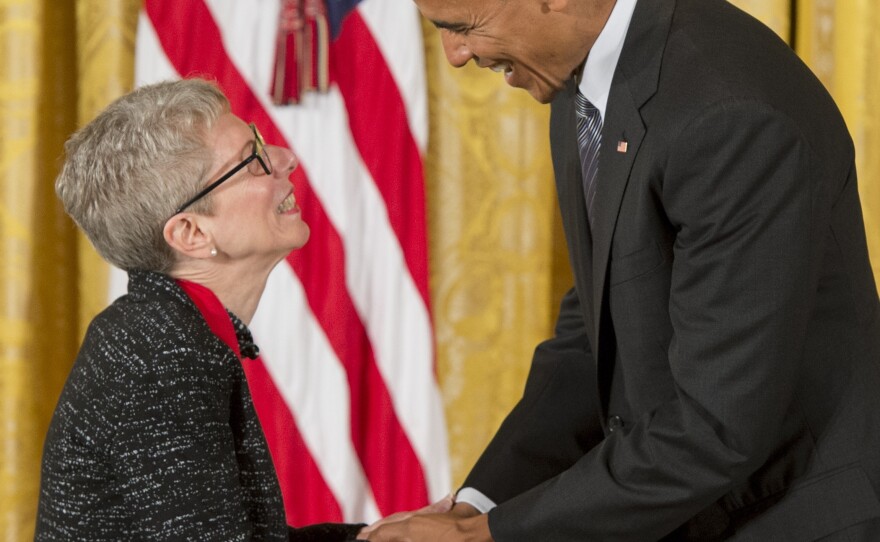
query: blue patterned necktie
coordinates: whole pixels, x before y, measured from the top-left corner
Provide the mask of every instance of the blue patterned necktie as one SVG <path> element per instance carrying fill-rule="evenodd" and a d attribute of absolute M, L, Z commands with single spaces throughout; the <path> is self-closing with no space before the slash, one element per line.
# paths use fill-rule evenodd
<path fill-rule="evenodd" d="M 592 231 L 593 221 L 593 205 L 596 194 L 596 177 L 598 169 L 599 152 L 601 144 L 602 119 L 599 110 L 594 106 L 578 91 L 575 100 L 577 119 L 577 137 L 582 170 L 582 179 L 588 219 Z"/>

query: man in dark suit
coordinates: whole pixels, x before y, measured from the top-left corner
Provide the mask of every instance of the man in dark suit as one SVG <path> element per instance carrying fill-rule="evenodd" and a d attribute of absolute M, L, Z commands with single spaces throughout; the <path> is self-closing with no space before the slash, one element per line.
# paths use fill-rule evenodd
<path fill-rule="evenodd" d="M 554 337 L 538 346 L 524 394 L 470 474 L 451 513 L 385 523 L 371 532 L 369 540 L 626 541 L 681 540 L 790 541 L 878 541 L 880 532 L 880 305 L 867 254 L 851 140 L 839 111 L 819 81 L 770 30 L 723 0 L 415 0 L 423 14 L 440 29 L 447 58 L 456 67 L 471 61 L 504 73 L 509 83 L 552 105 L 551 132 L 555 175 L 575 284 L 562 303 Z"/>

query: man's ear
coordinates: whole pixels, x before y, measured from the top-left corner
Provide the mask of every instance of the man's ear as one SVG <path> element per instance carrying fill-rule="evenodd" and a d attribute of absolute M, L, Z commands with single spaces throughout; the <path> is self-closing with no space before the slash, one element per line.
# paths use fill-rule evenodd
<path fill-rule="evenodd" d="M 210 220 L 206 217 L 189 213 L 179 213 L 167 221 L 163 229 L 163 237 L 171 248 L 182 255 L 192 258 L 208 258 L 212 256 L 212 251 L 215 247 L 213 237 L 207 227 Z"/>

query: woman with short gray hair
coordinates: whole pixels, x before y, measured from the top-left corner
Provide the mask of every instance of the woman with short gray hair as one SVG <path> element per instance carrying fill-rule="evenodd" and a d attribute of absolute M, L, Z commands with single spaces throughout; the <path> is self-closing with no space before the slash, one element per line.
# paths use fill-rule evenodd
<path fill-rule="evenodd" d="M 298 529 L 287 528 L 279 485 L 241 365 L 242 357 L 255 358 L 258 353 L 248 329 L 271 269 L 308 240 L 309 228 L 302 219 L 289 177 L 298 163 L 290 150 L 265 144 L 256 127 L 234 116 L 222 91 L 207 81 L 185 80 L 142 87 L 114 102 L 66 143 L 66 160 L 55 187 L 68 213 L 107 261 L 129 272 L 129 291 L 93 320 L 57 406 L 44 446 L 36 540 L 109 540 L 353 540 L 361 525 L 326 524 Z"/>

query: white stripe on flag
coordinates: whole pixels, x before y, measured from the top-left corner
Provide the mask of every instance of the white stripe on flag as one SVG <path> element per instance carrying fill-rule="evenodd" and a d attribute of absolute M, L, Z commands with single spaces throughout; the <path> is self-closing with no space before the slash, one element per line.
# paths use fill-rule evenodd
<path fill-rule="evenodd" d="M 300 105 L 277 107 L 271 104 L 267 92 L 255 92 L 306 169 L 314 189 L 345 245 L 347 286 L 370 338 L 380 370 L 392 397 L 396 412 L 425 471 L 431 499 L 440 498 L 450 491 L 447 446 L 441 399 L 433 371 L 433 337 L 429 317 L 403 259 L 399 243 L 389 224 L 384 202 L 363 164 L 349 132 L 347 112 L 335 86 L 325 95 L 307 94 Z M 260 89 L 269 84 L 269 75 L 264 66 L 274 53 L 274 33 L 270 33 L 264 18 L 255 15 L 256 10 L 230 0 L 210 0 L 208 4 L 222 32 L 226 51 L 251 88 Z"/>
<path fill-rule="evenodd" d="M 268 100 L 279 11 L 279 0 L 207 0 L 207 5 L 222 32 L 226 52 L 302 162 L 312 187 L 345 245 L 346 285 L 369 337 L 381 375 L 386 382 L 397 416 L 423 467 L 432 500 L 449 492 L 449 471 L 442 403 L 433 370 L 433 335 L 428 311 L 404 260 L 401 246 L 389 223 L 385 202 L 362 161 L 349 132 L 345 104 L 335 87 L 325 96 L 308 95 L 300 107 L 274 107 Z M 348 380 L 319 323 L 310 312 L 300 281 L 284 261 L 272 273 L 252 327 L 263 352 L 263 361 L 283 399 L 290 408 L 307 447 L 348 520 L 371 520 L 379 514 L 350 438 Z M 427 135 L 426 97 L 420 31 L 414 6 L 394 0 L 365 0 L 358 8 L 379 46 L 400 89 L 415 142 L 423 154 Z M 147 16 L 140 14 L 135 78 L 138 85 L 179 77 L 167 57 Z M 124 294 L 125 274 L 117 271 L 112 282 L 113 293 Z"/>
<path fill-rule="evenodd" d="M 276 266 L 270 276 L 266 288 L 267 295 L 263 296 L 251 326 L 261 350 L 261 357 L 279 392 L 293 413 L 302 436 L 323 477 L 339 503 L 346 521 L 371 521 L 380 517 L 358 458 L 350 440 L 350 410 L 347 378 L 323 331 L 312 316 L 300 282 L 287 265 Z"/>
<path fill-rule="evenodd" d="M 141 10 L 139 17 L 136 42 L 135 71 L 135 87 L 166 80 L 177 79 L 181 77 L 172 65 L 159 41 L 157 34 L 148 16 Z"/>
<path fill-rule="evenodd" d="M 427 311 L 404 262 L 400 246 L 388 222 L 383 200 L 362 163 L 348 131 L 344 104 L 336 89 L 332 88 L 327 95 L 307 98 L 302 107 L 273 110 L 273 117 L 304 163 L 308 164 L 310 177 L 328 215 L 341 235 L 345 247 L 347 286 L 370 338 L 380 370 L 392 397 L 396 412 L 426 472 L 431 498 L 439 498 L 449 492 L 447 455 L 436 450 L 446 450 L 445 427 L 442 415 L 442 403 L 433 370 L 433 339 Z M 326 146 L 327 140 L 335 143 L 330 153 Z"/>
<path fill-rule="evenodd" d="M 404 101 L 411 132 L 422 155 L 426 152 L 428 132 L 427 107 L 427 93 L 424 56 L 419 12 L 413 2 L 396 0 L 365 0 L 358 5 L 358 9 L 384 56 Z"/>

